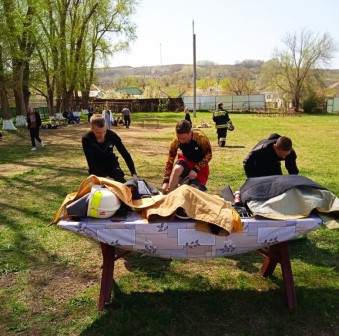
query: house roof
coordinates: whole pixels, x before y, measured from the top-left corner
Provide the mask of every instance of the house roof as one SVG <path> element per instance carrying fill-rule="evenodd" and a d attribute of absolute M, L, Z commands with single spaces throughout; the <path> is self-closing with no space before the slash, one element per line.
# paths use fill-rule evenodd
<path fill-rule="evenodd" d="M 135 87 L 124 87 L 117 90 L 118 91 L 124 93 L 128 95 L 141 95 L 142 93 L 142 92 L 139 88 Z"/>
<path fill-rule="evenodd" d="M 91 90 L 89 93 L 89 97 L 92 98 L 97 98 L 101 96 L 103 97 L 104 95 L 105 94 L 101 91 L 95 90 Z"/>

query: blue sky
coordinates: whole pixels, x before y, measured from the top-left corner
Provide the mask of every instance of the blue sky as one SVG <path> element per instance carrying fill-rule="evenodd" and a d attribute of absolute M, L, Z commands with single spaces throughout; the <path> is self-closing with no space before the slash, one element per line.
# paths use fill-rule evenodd
<path fill-rule="evenodd" d="M 193 52 L 192 23 L 194 19 L 194 29 L 196 36 L 196 61 L 212 61 L 218 64 L 233 64 L 244 59 L 265 60 L 271 59 L 274 49 L 283 47 L 282 40 L 288 33 L 298 32 L 303 29 L 322 34 L 326 32 L 333 38 L 339 52 L 339 1 L 334 0 L 208 0 L 141 0 L 133 19 L 137 26 L 137 39 L 132 45 L 128 52 L 115 55 L 109 62 L 109 66 L 144 66 L 172 64 L 193 64 Z M 330 68 L 339 69 L 339 53 L 335 52 Z"/>

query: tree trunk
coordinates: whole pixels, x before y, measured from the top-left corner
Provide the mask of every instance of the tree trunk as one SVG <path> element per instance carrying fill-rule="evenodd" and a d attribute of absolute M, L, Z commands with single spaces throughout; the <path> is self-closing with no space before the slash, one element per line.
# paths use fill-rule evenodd
<path fill-rule="evenodd" d="M 295 113 L 299 112 L 300 102 L 300 92 L 298 89 L 295 91 L 294 98 L 294 112 L 297 112 Z"/>
<path fill-rule="evenodd" d="M 30 94 L 29 87 L 29 80 L 30 76 L 29 67 L 29 63 L 26 61 L 25 60 L 23 67 L 24 65 L 23 72 L 23 97 L 25 106 L 25 110 L 28 111 L 29 101 L 31 93 Z"/>
<path fill-rule="evenodd" d="M 48 110 L 48 112 L 50 116 L 53 115 L 53 106 L 54 96 L 54 92 L 53 88 L 49 87 L 47 90 L 47 95 L 46 99 Z"/>
<path fill-rule="evenodd" d="M 16 106 L 16 126 L 19 127 L 25 127 L 27 126 L 26 117 L 27 113 L 25 105 L 24 97 L 23 92 L 23 62 L 21 62 L 17 60 L 13 60 L 13 82 L 14 84 L 13 89 Z"/>
<path fill-rule="evenodd" d="M 0 44 L 0 102 L 2 111 L 3 123 L 3 130 L 16 130 L 16 127 L 14 126 L 10 111 L 7 92 L 6 87 L 7 80 L 5 73 L 3 60 L 2 53 L 2 47 Z"/>
<path fill-rule="evenodd" d="M 13 119 L 11 118 L 11 114 L 10 112 L 8 98 L 7 93 L 5 88 L 0 88 L 0 100 L 3 118 L 3 125 L 2 129 L 5 130 L 16 130 L 18 129 L 14 126 Z"/>
<path fill-rule="evenodd" d="M 87 109 L 89 105 L 89 92 L 90 94 L 89 90 L 85 89 L 87 90 L 82 91 L 82 101 L 81 108 L 83 109 Z"/>

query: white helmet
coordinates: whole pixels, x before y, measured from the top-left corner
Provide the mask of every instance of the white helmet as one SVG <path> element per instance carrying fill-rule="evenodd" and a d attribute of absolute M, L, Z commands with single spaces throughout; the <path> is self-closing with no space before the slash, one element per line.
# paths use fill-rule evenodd
<path fill-rule="evenodd" d="M 100 185 L 93 185 L 90 193 L 88 201 L 88 205 L 87 216 L 98 218 L 108 218 L 115 214 L 118 209 L 120 208 L 121 202 L 117 196 L 112 192 L 108 189 Z"/>

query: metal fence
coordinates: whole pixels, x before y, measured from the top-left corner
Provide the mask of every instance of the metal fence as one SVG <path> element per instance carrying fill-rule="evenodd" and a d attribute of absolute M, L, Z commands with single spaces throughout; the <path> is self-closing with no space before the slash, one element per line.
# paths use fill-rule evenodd
<path fill-rule="evenodd" d="M 41 118 L 45 119 L 49 118 L 48 109 L 47 107 L 34 107 L 34 111 L 35 110 L 40 114 Z M 11 118 L 15 118 L 16 116 L 16 108 L 14 107 L 10 107 L 10 112 Z M 1 119 L 3 116 L 2 111 L 0 108 L 0 115 Z M 56 107 L 53 107 L 53 113 L 57 112 L 56 111 Z"/>
<path fill-rule="evenodd" d="M 260 95 L 251 95 L 229 96 L 196 96 L 196 110 L 215 110 L 218 104 L 222 102 L 224 109 L 229 110 L 236 111 L 257 110 L 261 110 L 265 109 L 265 95 L 264 94 Z M 183 99 L 185 105 L 191 110 L 193 110 L 194 104 L 194 96 L 184 96 Z"/>

